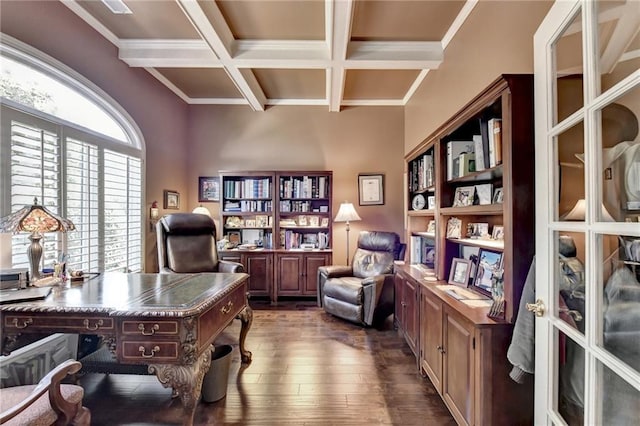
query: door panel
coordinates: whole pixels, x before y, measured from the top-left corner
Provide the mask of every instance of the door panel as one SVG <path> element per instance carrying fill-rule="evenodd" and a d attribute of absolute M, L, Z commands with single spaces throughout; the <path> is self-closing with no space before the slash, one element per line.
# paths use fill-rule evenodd
<path fill-rule="evenodd" d="M 453 314 L 445 306 L 443 341 L 444 364 L 443 369 L 444 374 L 443 383 L 443 397 L 448 404 L 457 420 L 464 419 L 465 424 L 473 424 L 474 414 L 473 410 L 474 368 L 473 328 L 458 316 Z"/>

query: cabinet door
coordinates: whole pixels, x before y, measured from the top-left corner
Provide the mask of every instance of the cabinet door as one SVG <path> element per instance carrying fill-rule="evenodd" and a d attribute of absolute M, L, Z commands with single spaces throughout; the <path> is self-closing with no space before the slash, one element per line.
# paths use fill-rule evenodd
<path fill-rule="evenodd" d="M 418 310 L 417 291 L 418 289 L 415 283 L 411 280 L 405 280 L 404 300 L 405 314 L 404 312 L 405 328 L 405 338 L 407 341 L 414 354 L 417 354 L 416 347 L 418 340 Z"/>
<path fill-rule="evenodd" d="M 317 295 L 317 274 L 318 268 L 327 264 L 327 257 L 322 254 L 305 254 L 304 282 L 305 280 L 304 289 L 304 295 Z"/>
<path fill-rule="evenodd" d="M 442 319 L 442 304 L 439 299 L 432 295 L 426 290 L 422 290 L 420 297 L 421 308 L 420 329 L 420 344 L 421 366 L 431 380 L 437 390 L 442 393 L 442 367 L 443 363 L 442 342 L 442 332 L 443 328 Z"/>
<path fill-rule="evenodd" d="M 302 295 L 303 269 L 303 259 L 302 255 L 283 254 L 278 256 L 277 267 L 277 295 Z"/>
<path fill-rule="evenodd" d="M 474 417 L 474 394 L 475 380 L 474 357 L 475 353 L 474 342 L 474 327 L 458 314 L 445 306 L 443 320 L 443 348 L 444 354 L 442 392 L 443 398 L 449 407 L 454 417 L 459 424 L 472 425 Z"/>
<path fill-rule="evenodd" d="M 265 253 L 261 253 L 259 254 L 245 254 L 243 263 L 247 272 L 250 276 L 248 280 L 250 295 L 255 296 L 269 296 L 272 287 L 273 277 L 273 255 Z"/>

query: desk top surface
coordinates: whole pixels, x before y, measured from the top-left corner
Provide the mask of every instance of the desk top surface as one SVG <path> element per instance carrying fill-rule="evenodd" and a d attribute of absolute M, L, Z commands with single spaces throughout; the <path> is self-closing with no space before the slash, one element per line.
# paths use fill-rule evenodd
<path fill-rule="evenodd" d="M 5 305 L 0 305 L 0 312 L 61 313 L 106 314 L 116 316 L 183 317 L 200 314 L 239 287 L 247 280 L 248 274 L 242 273 L 153 274 L 105 273 L 80 283 L 67 283 L 62 286 L 54 286 L 52 292 L 46 299 Z"/>

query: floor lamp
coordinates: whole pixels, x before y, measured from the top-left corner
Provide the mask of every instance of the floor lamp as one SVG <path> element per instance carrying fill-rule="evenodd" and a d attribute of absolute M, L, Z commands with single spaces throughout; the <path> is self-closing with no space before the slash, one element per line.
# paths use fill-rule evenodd
<path fill-rule="evenodd" d="M 349 233 L 350 229 L 349 224 L 350 221 L 357 221 L 361 220 L 360 216 L 356 212 L 353 204 L 345 201 L 341 204 L 338 212 L 336 218 L 335 216 L 334 222 L 346 222 L 346 265 L 349 266 Z"/>
<path fill-rule="evenodd" d="M 30 279 L 32 282 L 40 278 L 39 266 L 43 251 L 40 241 L 43 233 L 50 232 L 65 232 L 76 229 L 74 225 L 70 220 L 61 217 L 53 213 L 43 206 L 38 204 L 37 198 L 34 198 L 34 204 L 26 206 L 14 213 L 0 219 L 0 232 L 5 233 L 30 232 L 29 239 L 31 242 L 27 249 L 27 253 L 30 264 Z"/>

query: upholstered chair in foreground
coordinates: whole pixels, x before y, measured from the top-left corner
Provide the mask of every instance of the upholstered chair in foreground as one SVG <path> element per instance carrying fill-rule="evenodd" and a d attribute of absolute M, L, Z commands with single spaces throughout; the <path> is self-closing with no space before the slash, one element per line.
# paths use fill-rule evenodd
<path fill-rule="evenodd" d="M 36 385 L 27 385 L 0 389 L 0 425 L 28 425 L 33 426 L 48 425 L 89 425 L 91 418 L 90 411 L 81 405 L 84 394 L 83 388 L 77 385 L 60 383 L 69 374 L 75 374 L 80 370 L 81 364 L 74 360 L 67 360 L 52 370 Z"/>
<path fill-rule="evenodd" d="M 243 265 L 236 262 L 219 260 L 216 243 L 216 231 L 215 224 L 212 218 L 206 215 L 189 213 L 176 213 L 163 216 L 156 225 L 159 273 L 166 273 L 228 272 L 226 273 L 243 272 Z"/>
<path fill-rule="evenodd" d="M 394 291 L 393 264 L 394 260 L 403 258 L 405 245 L 400 243 L 399 235 L 392 232 L 370 231 L 362 231 L 359 235 L 358 242 L 351 266 L 333 265 L 318 268 L 318 305 L 323 307 L 326 312 L 344 319 L 367 326 L 380 326 L 394 310 Z"/>

